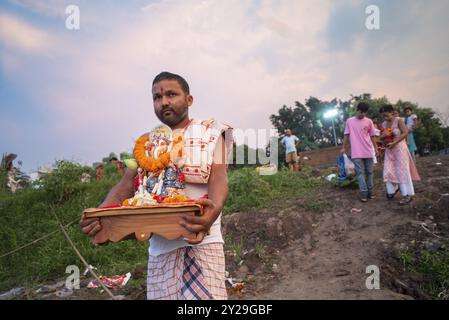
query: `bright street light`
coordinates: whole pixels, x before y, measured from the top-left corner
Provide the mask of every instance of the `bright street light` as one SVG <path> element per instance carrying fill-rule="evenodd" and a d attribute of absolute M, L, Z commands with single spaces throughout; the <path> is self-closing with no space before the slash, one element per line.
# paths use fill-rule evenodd
<path fill-rule="evenodd" d="M 327 118 L 331 118 L 332 120 L 332 124 L 334 137 L 335 145 L 335 146 L 339 145 L 337 143 L 336 133 L 335 130 L 334 121 L 334 117 L 338 115 L 338 110 L 336 109 L 331 109 L 324 113 L 324 117 Z"/>
<path fill-rule="evenodd" d="M 324 113 L 324 117 L 327 118 L 333 118 L 338 114 L 338 110 L 336 109 L 332 109 Z"/>

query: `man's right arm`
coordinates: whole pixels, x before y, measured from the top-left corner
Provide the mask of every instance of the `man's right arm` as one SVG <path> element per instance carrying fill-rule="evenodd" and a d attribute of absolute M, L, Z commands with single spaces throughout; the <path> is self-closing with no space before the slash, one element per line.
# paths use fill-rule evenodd
<path fill-rule="evenodd" d="M 344 137 L 343 148 L 341 150 L 342 155 L 344 153 L 349 154 L 349 134 L 345 134 Z"/>
<path fill-rule="evenodd" d="M 103 202 L 100 207 L 120 204 L 121 205 L 123 201 L 133 196 L 134 194 L 134 178 L 137 174 L 137 170 L 132 170 L 127 168 L 124 175 L 118 184 L 114 186 L 108 194 Z"/>
<path fill-rule="evenodd" d="M 285 141 L 284 137 L 283 137 L 280 142 L 280 145 L 283 150 L 285 147 Z"/>

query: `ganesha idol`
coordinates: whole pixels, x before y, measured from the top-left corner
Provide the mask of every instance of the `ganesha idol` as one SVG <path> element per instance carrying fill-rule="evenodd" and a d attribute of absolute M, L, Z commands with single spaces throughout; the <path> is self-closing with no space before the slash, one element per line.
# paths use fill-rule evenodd
<path fill-rule="evenodd" d="M 87 208 L 83 212 L 86 218 L 99 218 L 102 226 L 101 230 L 96 234 L 93 240 L 96 244 L 121 241 L 125 239 L 136 239 L 140 241 L 148 240 L 152 235 L 156 234 L 170 240 L 186 237 L 194 237 L 195 233 L 188 230 L 179 224 L 180 219 L 185 215 L 200 216 L 205 212 L 202 204 L 186 196 L 186 180 L 190 183 L 206 184 L 209 178 L 212 161 L 209 150 L 213 150 L 218 138 L 228 127 L 210 120 L 192 124 L 202 128 L 198 131 L 185 129 L 172 131 L 167 125 L 161 125 L 136 140 L 134 151 L 134 159 L 123 160 L 126 167 L 136 173 L 134 180 L 134 195 L 120 203 L 110 206 L 95 208 Z M 206 142 L 194 144 L 192 140 L 200 138 Z M 196 155 L 199 155 L 199 166 L 195 163 Z M 211 148 L 202 148 L 207 144 Z"/>
<path fill-rule="evenodd" d="M 152 130 L 149 134 L 141 137 L 136 141 L 134 152 L 135 159 L 129 159 L 125 161 L 126 165 L 131 168 L 137 168 L 137 175 L 134 181 L 135 195 L 131 198 L 125 200 L 121 205 L 128 207 L 138 207 L 159 204 L 169 203 L 188 202 L 193 201 L 185 195 L 184 191 L 185 187 L 185 178 L 182 171 L 184 164 L 184 146 L 182 133 L 179 129 L 173 132 L 168 126 L 162 125 Z"/>

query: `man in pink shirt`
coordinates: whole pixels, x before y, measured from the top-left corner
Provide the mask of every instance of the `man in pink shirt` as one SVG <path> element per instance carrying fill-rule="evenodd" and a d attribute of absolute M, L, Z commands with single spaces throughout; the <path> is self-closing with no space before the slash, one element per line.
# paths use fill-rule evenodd
<path fill-rule="evenodd" d="M 349 118 L 346 122 L 344 134 L 344 142 L 342 151 L 340 152 L 348 154 L 349 144 L 351 148 L 351 157 L 354 164 L 359 186 L 360 194 L 360 200 L 363 202 L 373 198 L 372 192 L 373 186 L 373 154 L 377 155 L 377 145 L 375 139 L 375 128 L 372 120 L 366 117 L 366 113 L 370 106 L 364 102 L 360 102 L 357 106 L 357 111 L 356 116 Z"/>

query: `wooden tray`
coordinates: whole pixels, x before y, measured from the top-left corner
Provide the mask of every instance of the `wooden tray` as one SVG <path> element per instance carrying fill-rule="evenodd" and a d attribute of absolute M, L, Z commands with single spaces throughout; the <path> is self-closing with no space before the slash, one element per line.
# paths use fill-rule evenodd
<path fill-rule="evenodd" d="M 190 203 L 184 203 L 168 204 L 140 207 L 95 208 L 89 208 L 84 210 L 85 218 L 100 218 L 102 228 L 96 235 L 94 239 L 94 243 L 100 244 L 108 241 L 117 242 L 125 238 L 133 233 L 138 241 L 148 240 L 154 233 L 170 240 L 176 239 L 180 237 L 193 237 L 194 235 L 178 224 L 183 215 L 202 215 L 202 206 L 198 204 L 189 202 Z"/>

